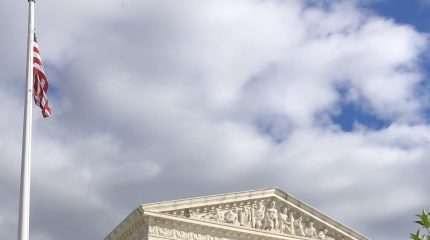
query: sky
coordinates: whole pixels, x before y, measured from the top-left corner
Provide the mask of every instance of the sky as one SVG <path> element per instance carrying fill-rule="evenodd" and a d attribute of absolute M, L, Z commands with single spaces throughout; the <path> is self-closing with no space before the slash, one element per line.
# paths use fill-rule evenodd
<path fill-rule="evenodd" d="M 102 239 L 140 203 L 274 187 L 278 187 L 372 239 L 407 239 L 417 228 L 414 215 L 429 207 L 430 199 L 430 78 L 429 44 L 430 22 L 430 0 L 375 1 L 329 0 L 189 0 L 179 1 L 157 0 L 77 0 L 71 1 L 39 0 L 36 4 L 36 29 L 42 58 L 50 86 L 47 94 L 54 116 L 43 120 L 39 109 L 33 108 L 31 207 L 31 240 Z M 27 33 L 27 1 L 0 1 L 1 46 L 0 117 L 0 239 L 16 239 L 17 231 Z"/>

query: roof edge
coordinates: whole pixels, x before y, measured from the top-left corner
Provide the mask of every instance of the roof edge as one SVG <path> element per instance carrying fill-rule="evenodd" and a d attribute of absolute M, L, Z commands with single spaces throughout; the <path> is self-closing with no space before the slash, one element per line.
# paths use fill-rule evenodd
<path fill-rule="evenodd" d="M 227 201 L 235 200 L 243 198 L 256 197 L 262 197 L 271 195 L 275 195 L 276 191 L 282 191 L 277 188 L 266 188 L 262 189 L 252 190 L 236 192 L 224 194 L 219 194 L 206 196 L 187 198 L 176 200 L 164 201 L 152 203 L 148 203 L 139 205 L 142 209 L 146 210 L 155 211 L 159 210 L 160 211 L 165 211 L 171 208 L 176 208 L 184 206 L 193 207 L 199 205 L 203 205 L 211 201 L 218 201 L 229 200 Z"/>

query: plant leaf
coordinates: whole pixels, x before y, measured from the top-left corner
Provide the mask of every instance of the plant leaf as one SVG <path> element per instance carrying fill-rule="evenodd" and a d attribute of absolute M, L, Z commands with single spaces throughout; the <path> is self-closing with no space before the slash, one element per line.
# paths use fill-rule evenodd
<path fill-rule="evenodd" d="M 417 230 L 416 234 L 410 234 L 410 239 L 415 240 L 425 240 L 420 237 L 420 232 L 421 231 Z"/>
<path fill-rule="evenodd" d="M 421 220 L 423 224 L 422 225 L 424 228 L 429 229 L 430 227 L 430 218 L 428 213 L 425 212 L 427 211 L 423 210 L 422 214 L 420 216 Z"/>

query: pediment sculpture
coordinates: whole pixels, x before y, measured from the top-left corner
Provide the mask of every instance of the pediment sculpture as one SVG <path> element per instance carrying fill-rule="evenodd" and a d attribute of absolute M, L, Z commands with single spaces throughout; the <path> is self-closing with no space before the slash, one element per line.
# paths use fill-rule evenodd
<path fill-rule="evenodd" d="M 312 239 L 331 240 L 340 240 L 344 238 L 336 238 L 330 234 L 329 227 L 325 226 L 324 223 L 315 224 L 314 220 L 304 215 L 297 211 L 292 207 L 271 198 L 265 198 L 252 201 L 248 201 L 224 204 L 213 206 L 209 206 L 170 211 L 165 213 L 176 215 L 180 215 L 191 219 L 215 222 L 225 224 L 229 224 L 242 227 L 283 234 L 304 237 Z"/>
<path fill-rule="evenodd" d="M 315 239 L 322 240 L 369 240 L 369 238 L 346 226 L 296 198 L 276 188 L 264 189 L 176 200 L 141 204 L 108 235 L 104 240 L 235 240 L 311 240 Z"/>

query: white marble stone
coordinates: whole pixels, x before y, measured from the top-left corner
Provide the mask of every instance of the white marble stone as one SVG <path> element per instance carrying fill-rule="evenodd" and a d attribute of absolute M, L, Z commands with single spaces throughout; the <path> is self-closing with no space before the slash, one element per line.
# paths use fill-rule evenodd
<path fill-rule="evenodd" d="M 194 240 L 206 240 L 285 239 L 313 239 L 336 240 L 368 240 L 368 238 L 336 221 L 288 194 L 276 188 L 259 190 L 171 201 L 143 204 L 136 209 L 104 239 L 107 240 L 140 240 L 163 239 Z"/>

